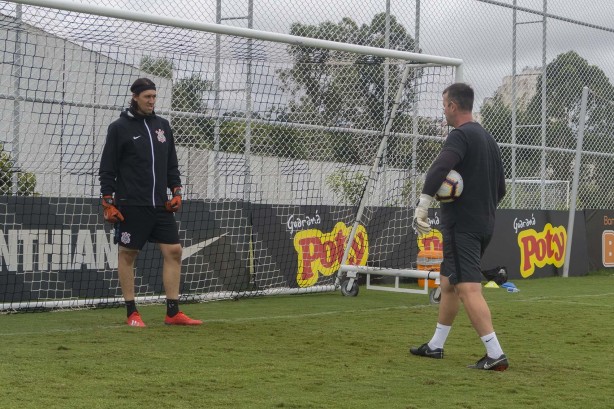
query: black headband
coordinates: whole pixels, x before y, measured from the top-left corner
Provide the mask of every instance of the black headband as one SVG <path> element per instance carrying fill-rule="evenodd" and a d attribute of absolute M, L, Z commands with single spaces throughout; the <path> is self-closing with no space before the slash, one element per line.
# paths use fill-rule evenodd
<path fill-rule="evenodd" d="M 137 94 L 137 95 L 144 91 L 149 90 L 156 90 L 156 86 L 155 85 L 152 81 L 147 81 L 149 82 L 142 82 L 137 84 L 133 84 L 130 89 L 132 93 Z"/>

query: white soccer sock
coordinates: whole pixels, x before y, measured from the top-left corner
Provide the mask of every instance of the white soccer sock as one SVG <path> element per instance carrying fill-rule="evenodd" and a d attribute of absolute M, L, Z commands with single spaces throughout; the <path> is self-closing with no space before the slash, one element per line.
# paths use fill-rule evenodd
<path fill-rule="evenodd" d="M 502 349 L 495 333 L 496 332 L 491 333 L 481 337 L 481 339 L 485 346 L 487 351 L 487 355 L 491 358 L 495 359 L 500 357 L 503 353 Z"/>
<path fill-rule="evenodd" d="M 429 348 L 433 349 L 438 348 L 443 348 L 447 338 L 451 329 L 451 326 L 444 325 L 439 323 L 437 323 L 436 329 L 434 334 L 432 338 L 428 343 Z"/>

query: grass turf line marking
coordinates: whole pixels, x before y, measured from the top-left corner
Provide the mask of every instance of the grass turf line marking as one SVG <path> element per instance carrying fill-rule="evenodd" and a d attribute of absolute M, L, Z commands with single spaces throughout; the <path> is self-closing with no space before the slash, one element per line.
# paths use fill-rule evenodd
<path fill-rule="evenodd" d="M 349 314 L 373 312 L 430 308 L 434 306 L 427 304 L 421 304 L 417 305 L 407 306 L 386 307 L 370 309 L 349 310 L 341 311 L 330 311 L 315 313 L 268 316 L 228 319 L 205 319 L 203 324 L 214 323 L 241 323 L 271 320 L 298 319 L 340 314 Z M 58 333 L 71 333 L 84 332 L 91 329 L 98 330 L 127 328 L 125 324 L 118 324 L 116 325 L 104 325 L 85 328 L 84 327 L 69 329 L 55 329 L 43 331 L 38 331 L 6 333 L 0 333 L 0 337 L 6 337 L 24 335 L 40 335 Z M 595 307 L 603 308 L 604 306 L 600 304 L 587 304 L 570 301 L 565 301 L 566 298 L 597 297 L 604 297 L 614 295 L 614 293 L 605 293 L 601 294 L 585 294 L 568 296 L 564 297 L 560 296 L 546 297 L 535 297 L 519 300 L 512 300 L 512 302 L 536 302 L 549 301 L 564 304 L 585 305 Z M 492 301 L 488 304 L 500 304 Z M 157 325 L 150 325 L 150 327 L 157 327 Z"/>
<path fill-rule="evenodd" d="M 370 309 L 349 310 L 341 311 L 330 311 L 315 313 L 279 315 L 229 319 L 204 319 L 204 326 L 210 323 L 230 323 L 228 324 L 273 320 L 296 319 L 302 319 L 314 317 L 343 314 L 350 314 L 376 312 L 398 310 L 404 310 L 430 308 L 430 305 L 426 304 L 424 305 L 401 306 L 391 307 L 386 307 Z M 72 333 L 85 332 L 89 330 L 99 330 L 129 328 L 124 324 L 118 324 L 116 325 L 104 325 L 89 327 L 83 327 L 68 329 L 54 329 L 42 331 L 15 332 L 9 333 L 0 333 L 0 337 L 5 337 L 25 335 L 43 335 L 57 333 Z M 167 327 L 162 324 L 159 326 L 155 324 L 148 324 L 148 327 Z M 141 331 L 144 329 L 137 329 Z"/>
<path fill-rule="evenodd" d="M 545 301 L 554 300 L 560 299 L 561 300 L 572 298 L 591 297 L 603 297 L 610 296 L 614 295 L 614 293 L 604 293 L 600 294 L 582 294 L 566 296 L 547 296 L 535 297 L 518 300 L 512 300 L 515 302 Z"/>

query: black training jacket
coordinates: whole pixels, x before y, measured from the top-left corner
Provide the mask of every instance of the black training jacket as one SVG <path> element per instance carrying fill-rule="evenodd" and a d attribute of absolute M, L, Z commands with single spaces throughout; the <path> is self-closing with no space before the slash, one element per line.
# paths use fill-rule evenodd
<path fill-rule="evenodd" d="M 127 109 L 120 113 L 120 118 L 109 125 L 105 145 L 102 153 L 99 174 L 102 196 L 114 194 L 117 205 L 148 206 L 163 206 L 168 199 L 167 188 L 181 186 L 180 174 L 172 130 L 168 121 L 154 114 L 147 116 L 140 116 Z"/>

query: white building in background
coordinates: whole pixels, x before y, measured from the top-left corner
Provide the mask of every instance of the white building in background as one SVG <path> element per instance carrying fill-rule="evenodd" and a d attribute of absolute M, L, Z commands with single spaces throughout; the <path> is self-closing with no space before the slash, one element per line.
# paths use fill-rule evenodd
<path fill-rule="evenodd" d="M 521 72 L 516 75 L 516 106 L 518 110 L 525 110 L 536 93 L 537 89 L 538 81 L 542 74 L 541 68 L 529 67 L 525 67 Z M 504 77 L 501 85 L 497 89 L 494 96 L 485 99 L 483 105 L 489 105 L 496 96 L 500 96 L 501 100 L 506 106 L 511 108 L 512 104 L 512 96 L 513 76 L 509 75 Z"/>
<path fill-rule="evenodd" d="M 136 67 L 70 41 L 9 16 L 0 14 L 0 143 L 11 156 L 18 171 L 33 173 L 36 177 L 36 192 L 43 196 L 60 196 L 95 197 L 99 195 L 98 175 L 99 159 L 105 141 L 107 126 L 119 116 L 121 109 L 127 106 L 130 99 L 129 87 L 136 78 L 146 76 L 155 81 L 159 89 L 156 107 L 158 111 L 169 111 L 171 104 L 172 81 L 147 74 Z M 140 63 L 140 55 L 128 54 L 125 49 L 123 53 L 115 53 Z"/>

